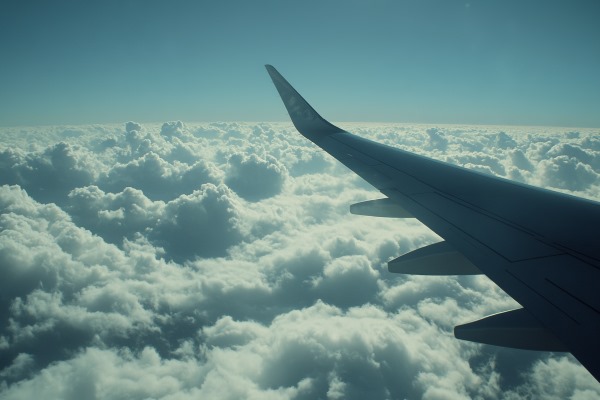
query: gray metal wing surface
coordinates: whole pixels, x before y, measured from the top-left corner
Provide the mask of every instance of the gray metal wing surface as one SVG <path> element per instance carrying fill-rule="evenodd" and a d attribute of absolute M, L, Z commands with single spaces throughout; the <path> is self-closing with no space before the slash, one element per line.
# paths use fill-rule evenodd
<path fill-rule="evenodd" d="M 266 65 L 267 70 L 297 130 L 380 191 L 387 198 L 353 205 L 356 213 L 376 216 L 415 217 L 445 240 L 389 262 L 390 272 L 449 275 L 484 273 L 523 307 L 497 314 L 455 327 L 455 336 L 460 339 L 495 345 L 526 349 L 571 352 L 600 382 L 600 243 L 598 232 L 600 225 L 600 203 L 479 173 L 365 139 L 349 133 L 324 120 L 272 66 Z"/>

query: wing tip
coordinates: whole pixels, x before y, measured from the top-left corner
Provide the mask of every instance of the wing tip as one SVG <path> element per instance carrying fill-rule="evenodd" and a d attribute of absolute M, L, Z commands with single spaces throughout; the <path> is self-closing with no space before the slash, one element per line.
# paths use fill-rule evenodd
<path fill-rule="evenodd" d="M 273 66 L 269 64 L 264 64 L 284 104 L 293 123 L 299 132 L 312 141 L 318 140 L 319 138 L 327 135 L 344 131 L 329 122 L 320 116 L 314 109 Z"/>

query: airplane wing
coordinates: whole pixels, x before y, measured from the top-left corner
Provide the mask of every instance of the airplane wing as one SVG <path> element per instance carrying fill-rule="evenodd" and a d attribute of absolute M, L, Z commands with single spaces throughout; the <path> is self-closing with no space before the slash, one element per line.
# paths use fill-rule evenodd
<path fill-rule="evenodd" d="M 445 240 L 416 250 L 389 262 L 389 272 L 435 275 L 485 274 L 524 307 L 496 314 L 455 327 L 454 333 L 457 338 L 482 343 L 523 349 L 553 351 L 570 351 L 600 382 L 600 243 L 598 232 L 600 225 L 600 203 L 479 173 L 365 139 L 346 132 L 323 119 L 273 67 L 267 64 L 267 70 L 297 130 L 380 191 L 386 197 L 352 205 L 351 212 L 364 215 L 406 218 L 415 217 Z"/>

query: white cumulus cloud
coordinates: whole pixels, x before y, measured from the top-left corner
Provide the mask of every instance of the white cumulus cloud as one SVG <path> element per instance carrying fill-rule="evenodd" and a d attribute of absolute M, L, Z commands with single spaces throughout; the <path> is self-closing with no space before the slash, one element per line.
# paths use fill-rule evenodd
<path fill-rule="evenodd" d="M 295 132 L 291 124 L 277 123 L 140 124 L 132 121 L 122 125 L 4 128 L 0 133 L 0 399 L 29 399 L 43 393 L 46 398 L 155 399 L 219 398 L 294 399 L 422 398 L 427 399 L 506 398 L 598 398 L 600 386 L 571 356 L 497 348 L 455 340 L 453 326 L 518 306 L 487 277 L 426 277 L 389 274 L 385 264 L 392 258 L 441 239 L 417 221 L 373 218 L 348 214 L 349 204 L 381 196 L 344 167 Z M 347 129 L 375 140 L 480 171 L 595 199 L 599 199 L 600 143 L 596 129 L 572 131 L 556 128 L 350 124 Z"/>

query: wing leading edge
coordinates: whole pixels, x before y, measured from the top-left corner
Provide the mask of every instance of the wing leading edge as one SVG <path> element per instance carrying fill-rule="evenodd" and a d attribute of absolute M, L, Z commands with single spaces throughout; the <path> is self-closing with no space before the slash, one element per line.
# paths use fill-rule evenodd
<path fill-rule="evenodd" d="M 353 205 L 352 213 L 388 217 L 415 217 L 443 238 L 444 242 L 406 254 L 388 263 L 391 272 L 433 274 L 485 274 L 524 307 L 455 327 L 456 338 L 495 345 L 535 350 L 570 351 L 600 382 L 600 297 L 598 293 L 600 278 L 600 244 L 595 230 L 600 226 L 600 203 L 518 183 L 472 171 L 371 141 L 351 134 L 333 125 L 321 117 L 279 73 L 274 67 L 267 65 L 267 69 L 296 128 L 302 134 L 380 191 L 387 198 Z M 424 267 L 419 271 L 419 261 Z"/>

